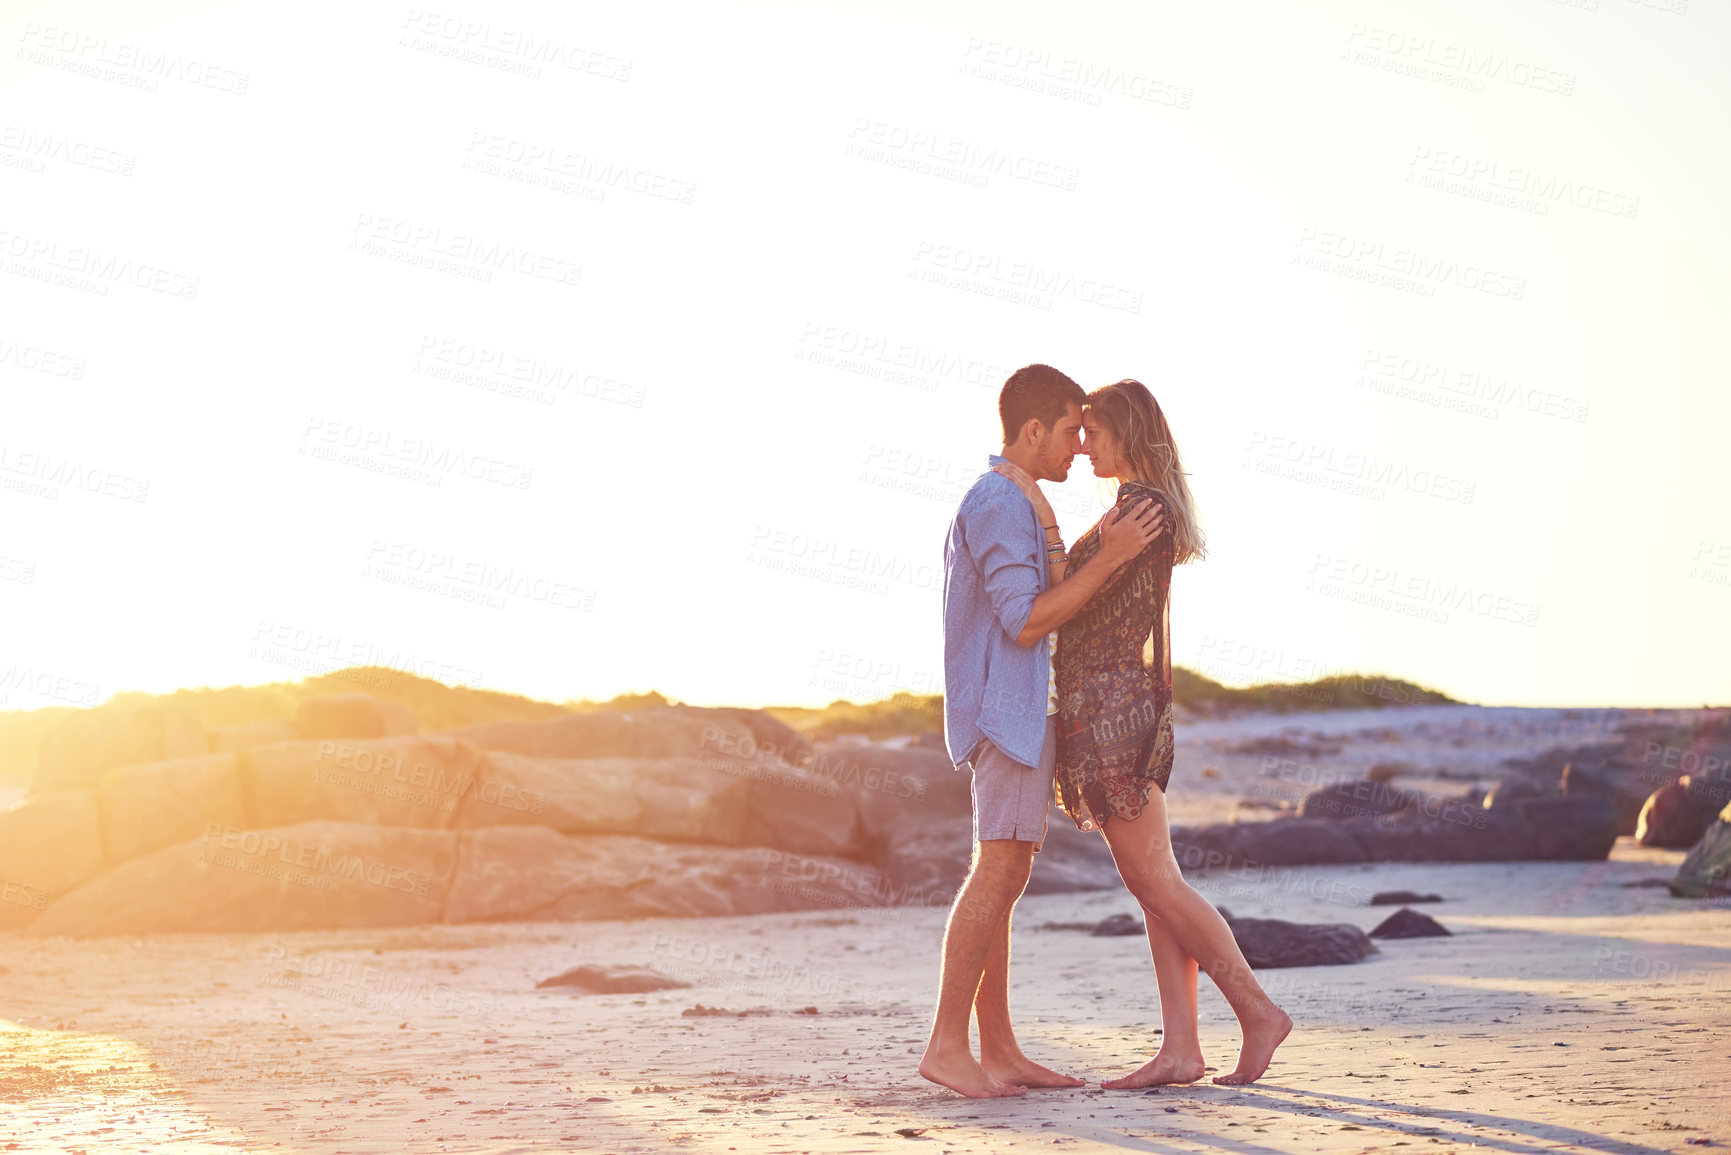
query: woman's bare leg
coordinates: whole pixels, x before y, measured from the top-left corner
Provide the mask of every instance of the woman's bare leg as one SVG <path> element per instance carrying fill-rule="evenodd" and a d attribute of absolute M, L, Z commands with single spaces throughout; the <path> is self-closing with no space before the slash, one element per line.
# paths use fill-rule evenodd
<path fill-rule="evenodd" d="M 1230 1074 L 1216 1077 L 1216 1083 L 1237 1084 L 1252 1082 L 1265 1071 L 1276 1048 L 1291 1030 L 1291 1019 L 1264 993 L 1220 913 L 1184 880 L 1173 855 L 1163 794 L 1155 789 L 1141 815 L 1134 820 L 1108 819 L 1103 830 L 1123 881 L 1146 910 L 1155 911 L 1178 946 L 1214 980 L 1239 1019 L 1243 1035 L 1238 1064 Z"/>
<path fill-rule="evenodd" d="M 1198 967 L 1195 960 L 1184 951 L 1157 913 L 1143 906 L 1150 952 L 1158 982 L 1163 1028 L 1161 1044 L 1155 1057 L 1138 1070 L 1124 1077 L 1101 1083 L 1106 1089 L 1133 1089 L 1156 1085 L 1194 1082 L 1202 1077 L 1206 1069 L 1198 1034 Z"/>

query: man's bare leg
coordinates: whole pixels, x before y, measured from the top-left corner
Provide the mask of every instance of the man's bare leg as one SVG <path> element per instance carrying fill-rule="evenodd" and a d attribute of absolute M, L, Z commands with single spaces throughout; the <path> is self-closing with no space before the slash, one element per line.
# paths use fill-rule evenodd
<path fill-rule="evenodd" d="M 1022 1052 L 1015 1038 L 1009 1010 L 1007 993 L 1010 950 L 1011 919 L 1006 917 L 1001 933 L 992 943 L 982 980 L 975 998 L 974 1009 L 979 1029 L 981 1064 L 987 1073 L 1000 1081 L 1030 1088 L 1057 1088 L 1083 1086 L 1085 1080 L 1061 1074 L 1028 1059 Z"/>
<path fill-rule="evenodd" d="M 1214 980 L 1239 1019 L 1243 1035 L 1238 1063 L 1233 1072 L 1213 1079 L 1219 1084 L 1251 1083 L 1265 1071 L 1276 1048 L 1291 1031 L 1292 1021 L 1265 993 L 1239 949 L 1229 927 L 1216 909 L 1184 881 L 1172 852 L 1163 795 L 1155 791 L 1141 815 L 1132 821 L 1110 818 L 1103 829 L 1123 881 L 1146 910 L 1156 911 L 1178 945 Z"/>
<path fill-rule="evenodd" d="M 1207 1070 L 1198 1035 L 1198 967 L 1196 961 L 1186 953 L 1157 914 L 1143 906 L 1151 957 L 1158 982 L 1163 1026 L 1161 1043 L 1154 1058 L 1135 1072 L 1115 1080 L 1105 1081 L 1100 1085 L 1108 1089 L 1135 1089 L 1158 1085 L 1191 1083 L 1201 1078 Z"/>
<path fill-rule="evenodd" d="M 1026 1088 L 992 1077 L 971 1054 L 969 1031 L 971 1013 L 994 942 L 1004 933 L 1015 901 L 1025 887 L 1031 870 L 1033 843 L 994 838 L 976 843 L 970 873 L 956 897 L 946 927 L 938 997 L 930 1040 L 918 1068 L 923 1077 L 967 1096 L 977 1098 L 1023 1095 Z"/>

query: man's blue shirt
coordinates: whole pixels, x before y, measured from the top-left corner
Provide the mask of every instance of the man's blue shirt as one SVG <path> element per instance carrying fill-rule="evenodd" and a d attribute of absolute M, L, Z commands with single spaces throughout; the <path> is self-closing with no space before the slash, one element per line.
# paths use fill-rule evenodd
<path fill-rule="evenodd" d="M 944 616 L 945 672 L 945 738 L 953 764 L 963 762 L 983 736 L 1023 765 L 1038 766 L 1044 741 L 1050 656 L 1048 637 L 1027 648 L 1015 642 L 1028 621 L 1035 598 L 1049 586 L 1044 535 L 1031 502 L 1011 479 L 988 469 L 968 490 L 951 525 L 945 547 Z M 990 466 L 1007 460 L 995 453 L 987 458 Z"/>

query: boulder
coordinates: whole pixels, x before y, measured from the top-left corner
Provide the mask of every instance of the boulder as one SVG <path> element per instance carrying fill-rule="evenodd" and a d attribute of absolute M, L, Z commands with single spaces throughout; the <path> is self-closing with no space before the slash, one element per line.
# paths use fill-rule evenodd
<path fill-rule="evenodd" d="M 1405 890 L 1376 892 L 1369 901 L 1368 905 L 1374 906 L 1383 905 L 1403 905 L 1411 903 L 1427 903 L 1444 901 L 1442 896 L 1434 894 L 1423 894 Z"/>
<path fill-rule="evenodd" d="M 52 904 L 102 870 L 105 863 L 98 796 L 94 790 L 75 790 L 35 795 L 0 814 L 0 929 L 20 927 L 33 921 Z"/>
<path fill-rule="evenodd" d="M 241 752 L 259 746 L 302 741 L 305 737 L 292 719 L 272 719 L 211 728 L 207 730 L 208 747 L 211 752 Z"/>
<path fill-rule="evenodd" d="M 1685 849 L 1694 845 L 1714 819 L 1711 811 L 1704 815 L 1690 801 L 1686 778 L 1660 788 L 1648 797 L 1639 814 L 1635 832 L 1636 841 L 1645 846 L 1672 849 Z"/>
<path fill-rule="evenodd" d="M 1145 934 L 1145 925 L 1131 914 L 1117 914 L 1108 917 L 1093 926 L 1090 932 L 1092 936 L 1101 937 L 1130 936 Z"/>
<path fill-rule="evenodd" d="M 31 935 L 85 937 L 176 932 L 246 932 L 406 925 L 439 921 L 455 865 L 455 833 L 408 827 L 319 821 L 256 831 L 213 831 L 198 839 L 170 846 L 114 867 L 59 900 L 28 929 Z"/>
<path fill-rule="evenodd" d="M 667 758 L 641 761 L 635 765 L 633 787 L 643 812 L 637 832 L 645 837 L 667 841 L 716 843 L 734 846 L 745 845 L 749 818 L 750 779 L 724 773 L 713 766 L 707 758 Z"/>
<path fill-rule="evenodd" d="M 1516 803 L 1516 809 L 1533 834 L 1531 857 L 1539 860 L 1601 861 L 1607 858 L 1619 835 L 1620 823 L 1615 805 L 1611 798 L 1601 795 L 1528 799 Z"/>
<path fill-rule="evenodd" d="M 867 852 L 869 843 L 855 793 L 828 777 L 780 763 L 760 759 L 748 762 L 709 758 L 704 760 L 715 770 L 744 777 L 748 784 L 748 816 L 744 839 L 748 844 L 774 847 L 796 853 L 858 857 Z"/>
<path fill-rule="evenodd" d="M 1500 810 L 1484 810 L 1456 798 L 1431 811 L 1416 808 L 1373 819 L 1354 819 L 1342 824 L 1365 851 L 1368 861 L 1517 861 L 1535 858 L 1536 834 L 1511 803 Z"/>
<path fill-rule="evenodd" d="M 1639 815 L 1648 794 L 1648 788 L 1637 774 L 1610 765 L 1586 766 L 1572 762 L 1564 766 L 1558 789 L 1564 797 L 1580 797 L 1601 795 L 1611 800 L 1616 812 L 1619 835 L 1635 834 Z"/>
<path fill-rule="evenodd" d="M 567 987 L 581 993 L 599 994 L 642 993 L 670 989 L 689 988 L 690 983 L 665 975 L 653 968 L 586 964 L 577 966 L 537 983 L 535 988 Z"/>
<path fill-rule="evenodd" d="M 821 908 L 879 907 L 891 901 L 887 883 L 878 872 L 843 860 L 793 855 L 770 849 L 665 844 L 625 835 L 563 835 L 544 827 L 506 826 L 463 831 L 460 864 L 445 910 L 446 922 L 717 916 Z"/>
<path fill-rule="evenodd" d="M 1731 894 L 1731 804 L 1727 805 L 1682 861 L 1676 876 L 1668 885 L 1672 896 L 1683 898 L 1702 898 Z"/>
<path fill-rule="evenodd" d="M 1312 791 L 1303 798 L 1298 811 L 1300 818 L 1347 818 L 1383 815 L 1405 809 L 1420 797 L 1416 791 L 1390 786 L 1388 782 L 1368 779 L 1341 782 L 1329 787 Z"/>
<path fill-rule="evenodd" d="M 1408 938 L 1452 935 L 1449 931 L 1428 915 L 1403 907 L 1380 923 L 1368 933 L 1370 938 Z"/>
<path fill-rule="evenodd" d="M 1512 808 L 1515 803 L 1522 800 L 1555 796 L 1558 792 L 1554 783 L 1530 776 L 1522 776 L 1504 779 L 1494 784 L 1485 797 L 1483 805 L 1486 810 Z"/>
<path fill-rule="evenodd" d="M 105 852 L 108 863 L 118 864 L 167 846 L 199 837 L 210 823 L 237 828 L 247 825 L 239 770 L 234 753 L 219 753 L 114 769 L 103 773 L 99 791 Z"/>
<path fill-rule="evenodd" d="M 1361 929 L 1349 924 L 1301 924 L 1281 920 L 1228 917 L 1226 922 L 1251 968 L 1260 969 L 1299 966 L 1340 965 L 1354 963 L 1378 950 Z"/>
<path fill-rule="evenodd" d="M 107 707 L 77 711 L 64 718 L 45 738 L 30 793 L 39 794 L 95 787 L 100 773 L 116 767 L 204 754 L 208 748 L 200 715 L 190 707 L 165 703 L 158 703 L 136 710 Z"/>
<path fill-rule="evenodd" d="M 256 748 L 247 753 L 245 779 L 252 810 L 253 825 L 273 828 L 318 819 L 435 828 L 451 827 L 463 796 L 473 788 L 479 761 L 478 751 L 443 734 L 363 740 L 327 739 Z"/>
<path fill-rule="evenodd" d="M 375 739 L 416 733 L 419 728 L 412 711 L 403 704 L 380 699 L 371 695 L 358 693 L 312 698 L 301 703 L 294 722 L 302 739 Z"/>
<path fill-rule="evenodd" d="M 457 826 L 464 829 L 495 826 L 541 825 L 566 834 L 589 833 L 635 834 L 642 827 L 643 807 L 634 788 L 638 761 L 617 758 L 573 759 L 538 758 L 496 750 L 485 752 L 478 760 L 476 785 L 466 795 L 457 813 Z"/>
<path fill-rule="evenodd" d="M 1370 859 L 1346 824 L 1338 820 L 1295 817 L 1239 824 L 1232 852 L 1237 862 L 1270 866 L 1362 863 Z"/>
<path fill-rule="evenodd" d="M 802 756 L 806 748 L 792 731 L 767 715 L 742 721 L 742 716 L 761 714 L 756 711 L 710 710 L 686 707 L 652 707 L 633 711 L 597 710 L 566 714 L 540 720 L 485 723 L 448 732 L 480 748 L 546 758 L 592 758 L 623 757 L 645 759 L 696 756 L 755 759 L 759 753 L 759 730 L 769 739 L 771 758 L 783 747 Z"/>

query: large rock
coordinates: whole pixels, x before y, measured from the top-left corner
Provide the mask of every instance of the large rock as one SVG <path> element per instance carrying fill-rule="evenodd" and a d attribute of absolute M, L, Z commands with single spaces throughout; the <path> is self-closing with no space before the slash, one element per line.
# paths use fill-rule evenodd
<path fill-rule="evenodd" d="M 457 826 L 466 829 L 495 826 L 540 825 L 565 833 L 636 833 L 642 826 L 643 806 L 634 788 L 638 762 L 628 759 L 563 759 L 539 758 L 495 750 L 484 753 L 477 764 L 477 782 L 458 810 Z"/>
<path fill-rule="evenodd" d="M 1530 799 L 1518 803 L 1517 810 L 1533 834 L 1533 858 L 1543 860 L 1601 861 L 1607 858 L 1619 835 L 1620 823 L 1614 802 L 1606 796 L 1595 796 Z"/>
<path fill-rule="evenodd" d="M 98 798 L 94 790 L 74 790 L 34 796 L 0 814 L 0 930 L 26 925 L 63 896 L 102 870 L 105 863 Z"/>
<path fill-rule="evenodd" d="M 1234 861 L 1243 863 L 1272 866 L 1361 863 L 1369 860 L 1365 850 L 1343 822 L 1322 819 L 1288 818 L 1261 822 L 1239 823 L 1232 847 Z"/>
<path fill-rule="evenodd" d="M 400 703 L 382 700 L 367 694 L 344 694 L 309 699 L 300 704 L 295 721 L 301 737 L 307 739 L 371 739 L 413 734 L 419 729 L 411 709 Z"/>
<path fill-rule="evenodd" d="M 1566 797 L 1581 797 L 1599 795 L 1609 798 L 1615 808 L 1619 835 L 1633 834 L 1637 831 L 1638 818 L 1648 794 L 1648 787 L 1639 774 L 1627 769 L 1607 764 L 1595 767 L 1572 763 L 1565 765 L 1559 784 L 1559 792 Z"/>
<path fill-rule="evenodd" d="M 248 752 L 246 778 L 254 826 L 273 827 L 320 819 L 435 828 L 453 826 L 460 803 L 475 784 L 480 754 L 470 746 L 442 734 L 365 740 L 328 739 L 257 748 Z"/>
<path fill-rule="evenodd" d="M 1343 824 L 1364 850 L 1369 861 L 1517 861 L 1535 858 L 1536 834 L 1512 803 L 1498 810 L 1485 810 L 1457 798 L 1433 813 L 1414 808 L 1375 819 L 1355 819 Z"/>
<path fill-rule="evenodd" d="M 1411 806 L 1422 797 L 1418 792 L 1393 786 L 1386 782 L 1362 779 L 1343 782 L 1307 793 L 1299 805 L 1298 816 L 1302 818 L 1335 818 L 1372 817 L 1395 812 Z"/>
<path fill-rule="evenodd" d="M 118 864 L 167 846 L 199 837 L 210 823 L 237 828 L 247 825 L 239 770 L 234 753 L 221 753 L 114 769 L 104 773 L 99 790 L 105 851 L 108 862 Z"/>
<path fill-rule="evenodd" d="M 244 932 L 406 925 L 438 921 L 453 877 L 456 834 L 446 831 L 322 821 L 255 831 L 218 830 L 114 867 L 57 901 L 29 929 L 30 935 L 84 937 L 172 932 Z"/>
<path fill-rule="evenodd" d="M 1676 876 L 1668 885 L 1673 896 L 1688 898 L 1710 897 L 1731 894 L 1731 804 L 1728 804 L 1683 860 Z"/>
<path fill-rule="evenodd" d="M 207 753 L 206 736 L 198 713 L 188 706 L 158 703 L 136 710 L 107 707 L 78 711 L 67 716 L 47 736 L 40 751 L 38 769 L 30 791 L 34 795 L 95 787 L 103 770 Z"/>
<path fill-rule="evenodd" d="M 209 728 L 206 732 L 210 752 L 241 752 L 259 746 L 280 744 L 300 741 L 307 738 L 292 719 L 271 719 Z"/>
<path fill-rule="evenodd" d="M 1637 841 L 1646 846 L 1671 849 L 1686 849 L 1698 842 L 1715 817 L 1710 812 L 1705 815 L 1690 801 L 1686 778 L 1660 788 L 1648 797 L 1639 814 L 1635 832 Z"/>
<path fill-rule="evenodd" d="M 1362 929 L 1350 924 L 1300 924 L 1282 920 L 1227 917 L 1227 922 L 1240 949 L 1251 967 L 1257 969 L 1303 966 L 1351 964 L 1378 951 Z"/>
<path fill-rule="evenodd" d="M 790 727 L 759 711 L 681 707 L 651 707 L 633 711 L 599 710 L 572 713 L 539 720 L 484 723 L 450 731 L 451 735 L 486 750 L 500 750 L 533 757 L 568 759 L 613 758 L 655 759 L 687 756 L 788 762 L 797 766 L 810 760 L 810 747 Z"/>
<path fill-rule="evenodd" d="M 503 826 L 463 832 L 459 870 L 444 911 L 448 922 L 611 919 L 671 916 L 716 916 L 819 908 L 846 909 L 886 905 L 890 898 L 887 883 L 877 871 L 843 860 L 794 855 L 770 849 L 665 844 L 625 835 L 563 835 L 544 827 Z"/>

